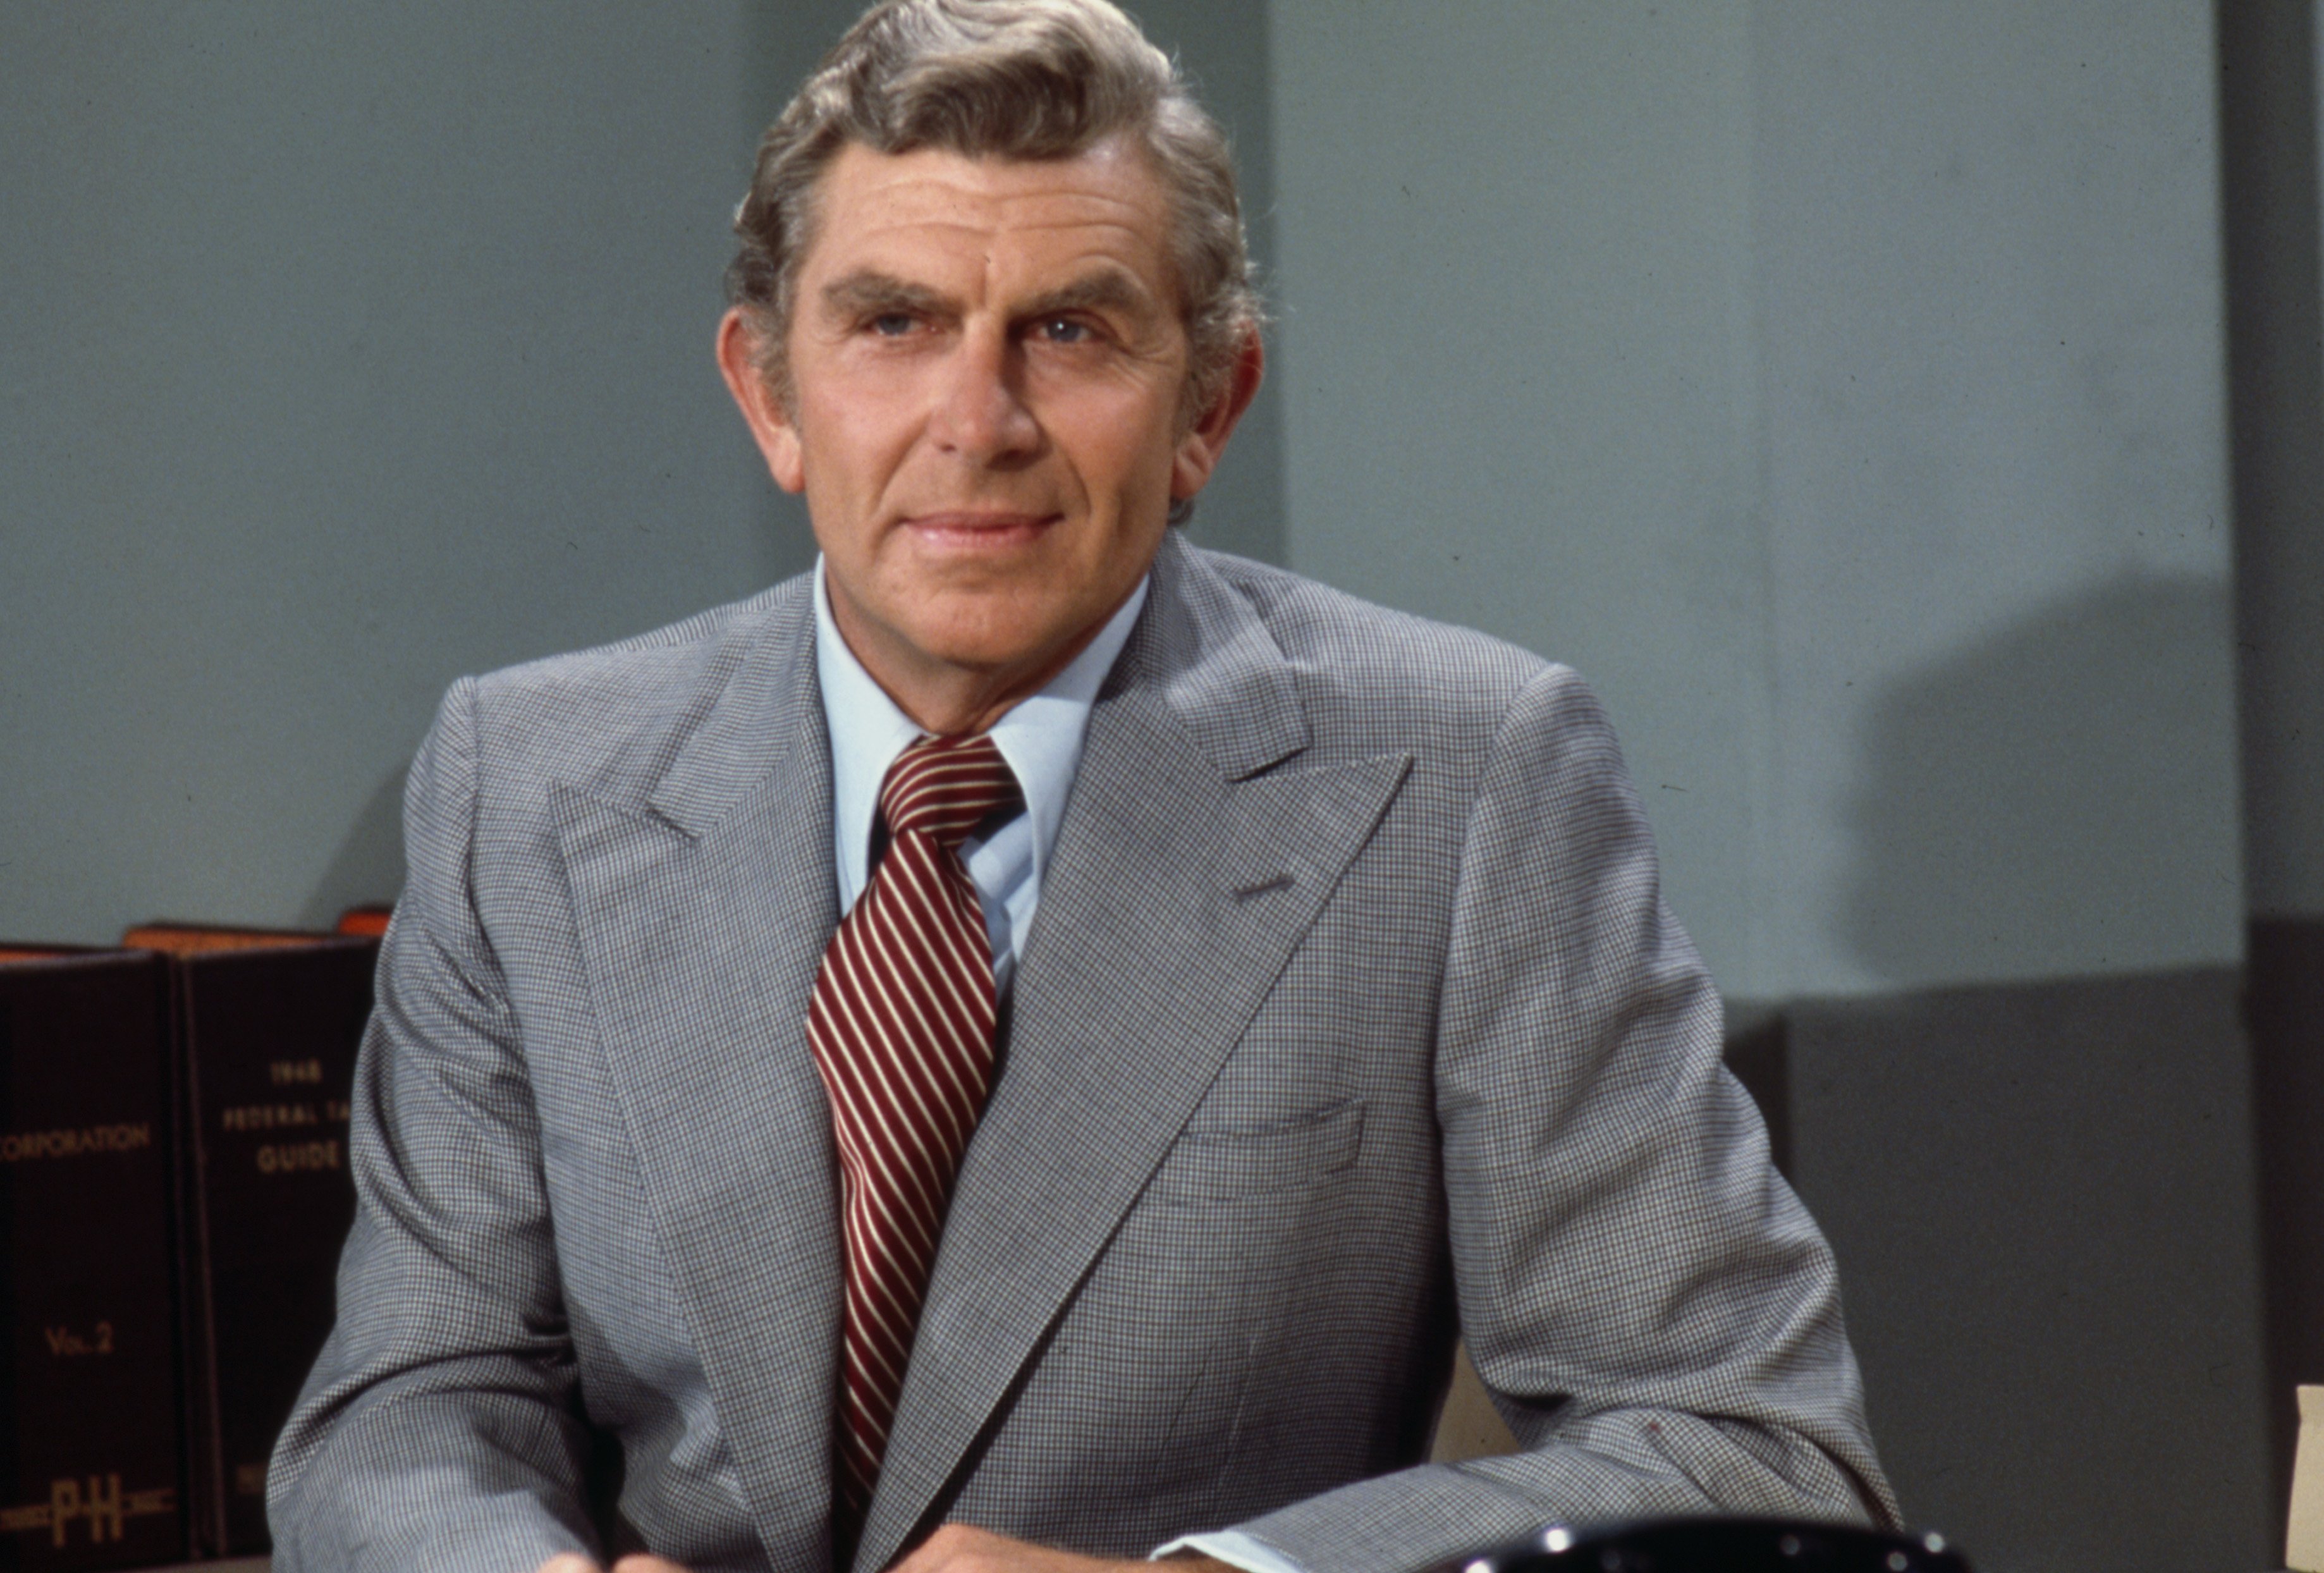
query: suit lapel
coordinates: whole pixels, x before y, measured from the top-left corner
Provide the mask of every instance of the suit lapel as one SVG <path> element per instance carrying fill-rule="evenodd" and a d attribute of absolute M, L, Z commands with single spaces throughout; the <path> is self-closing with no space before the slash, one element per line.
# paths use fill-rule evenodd
<path fill-rule="evenodd" d="M 1095 710 L 1018 983 L 1005 1068 L 963 1165 L 856 1569 L 868 1573 L 893 1558 L 963 1465 L 1014 1381 L 1182 1129 L 1347 865 L 1369 837 L 1409 767 L 1403 756 L 1299 770 L 1306 732 L 1288 668 L 1247 605 L 1172 539 L 1158 560 L 1150 606 Z"/>
<path fill-rule="evenodd" d="M 725 683 L 644 804 L 615 804 L 560 786 L 554 806 L 612 1079 L 637 1153 L 657 1231 L 761 1534 L 770 1549 L 814 1544 L 827 1521 L 841 1265 L 829 1113 L 804 1036 L 808 990 L 835 921 L 828 758 L 805 597 L 792 597 Z"/>

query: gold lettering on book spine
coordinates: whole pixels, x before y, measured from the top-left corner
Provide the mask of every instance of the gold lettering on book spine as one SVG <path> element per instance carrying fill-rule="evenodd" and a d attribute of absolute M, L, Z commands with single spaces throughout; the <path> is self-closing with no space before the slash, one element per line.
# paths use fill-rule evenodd
<path fill-rule="evenodd" d="M 0 1134 L 0 1162 L 14 1163 L 48 1159 L 65 1159 L 106 1153 L 136 1152 L 152 1146 L 151 1124 L 140 1122 L 99 1125 L 79 1128 Z"/>
<path fill-rule="evenodd" d="M 309 1170 L 336 1170 L 342 1167 L 339 1141 L 334 1138 L 299 1143 L 267 1144 L 257 1149 L 254 1160 L 262 1174 L 273 1175 Z"/>
<path fill-rule="evenodd" d="M 128 1520 L 173 1513 L 177 1511 L 177 1490 L 173 1485 L 124 1493 L 118 1473 L 88 1476 L 86 1483 L 75 1478 L 53 1479 L 48 1502 L 0 1509 L 0 1533 L 49 1531 L 52 1546 L 63 1549 L 69 1542 L 69 1531 L 77 1519 L 88 1522 L 91 1544 L 124 1540 Z"/>
<path fill-rule="evenodd" d="M 109 1320 L 98 1320 L 90 1334 L 84 1335 L 69 1327 L 59 1326 L 44 1327 L 43 1333 L 51 1356 L 58 1357 L 111 1355 L 114 1351 L 115 1328 Z"/>
<path fill-rule="evenodd" d="M 220 1114 L 220 1127 L 226 1132 L 249 1132 L 315 1125 L 321 1123 L 313 1104 L 284 1104 L 240 1106 L 223 1109 Z"/>

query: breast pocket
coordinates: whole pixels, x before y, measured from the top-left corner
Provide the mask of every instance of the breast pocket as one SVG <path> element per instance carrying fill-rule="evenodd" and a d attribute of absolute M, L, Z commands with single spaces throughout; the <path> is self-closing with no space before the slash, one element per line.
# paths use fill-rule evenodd
<path fill-rule="evenodd" d="M 1352 1164 L 1360 1151 L 1364 1109 L 1360 1099 L 1350 1099 L 1291 1121 L 1255 1128 L 1190 1129 L 1179 1138 L 1156 1176 L 1148 1195 L 1162 1206 L 1204 1207 L 1301 1189 Z"/>

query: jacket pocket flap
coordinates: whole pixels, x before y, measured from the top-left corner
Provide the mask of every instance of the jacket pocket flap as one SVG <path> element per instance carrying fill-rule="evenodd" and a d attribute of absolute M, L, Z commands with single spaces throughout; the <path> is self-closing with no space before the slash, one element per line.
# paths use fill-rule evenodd
<path fill-rule="evenodd" d="M 1361 1099 L 1350 1099 L 1287 1123 L 1245 1130 L 1188 1130 L 1179 1139 L 1155 1178 L 1150 1193 L 1169 1205 L 1193 1205 L 1298 1189 L 1352 1163 L 1360 1150 L 1364 1108 Z"/>

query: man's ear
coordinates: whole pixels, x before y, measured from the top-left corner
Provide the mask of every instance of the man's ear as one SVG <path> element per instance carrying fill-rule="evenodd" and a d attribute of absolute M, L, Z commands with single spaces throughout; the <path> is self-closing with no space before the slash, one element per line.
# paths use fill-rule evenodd
<path fill-rule="evenodd" d="M 804 488 L 804 465 L 800 442 L 790 414 L 761 373 L 759 363 L 757 333 L 738 309 L 730 308 L 722 319 L 717 331 L 715 353 L 724 378 L 765 459 L 773 480 L 786 492 L 798 493 Z"/>
<path fill-rule="evenodd" d="M 1224 389 L 1210 408 L 1201 412 L 1192 428 L 1179 439 L 1174 456 L 1170 494 L 1173 502 L 1185 502 L 1198 494 L 1209 481 L 1237 424 L 1248 409 L 1262 382 L 1265 366 L 1264 345 L 1257 327 L 1247 329 Z"/>

